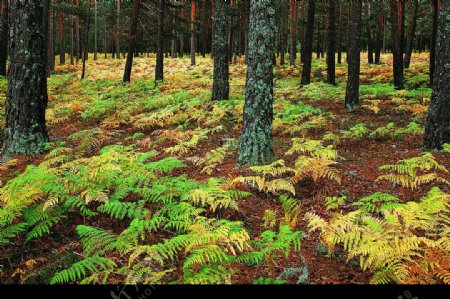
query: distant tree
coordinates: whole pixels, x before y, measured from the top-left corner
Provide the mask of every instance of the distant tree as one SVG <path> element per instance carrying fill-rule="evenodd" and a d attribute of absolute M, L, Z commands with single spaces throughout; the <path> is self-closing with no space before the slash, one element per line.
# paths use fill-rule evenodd
<path fill-rule="evenodd" d="M 19 1 L 9 1 L 9 26 L 10 36 L 9 51 L 10 55 L 9 78 L 6 105 L 6 117 L 2 151 L 6 158 L 15 154 L 26 155 L 41 154 L 44 150 L 44 145 L 49 141 L 45 121 L 45 112 L 48 100 L 47 87 L 45 49 L 46 49 L 43 17 L 44 11 L 42 1 L 23 0 Z"/>
<path fill-rule="evenodd" d="M 158 22 L 157 45 L 156 58 L 155 77 L 155 81 L 164 81 L 164 40 L 165 30 L 164 25 L 166 0 L 158 0 Z"/>
<path fill-rule="evenodd" d="M 414 4 L 412 16 L 408 34 L 407 39 L 407 41 L 405 51 L 404 64 L 404 68 L 409 68 L 412 54 L 416 28 L 418 11 L 419 2 L 418 0 L 414 0 Z"/>
<path fill-rule="evenodd" d="M 365 6 L 366 24 L 367 44 L 368 53 L 368 63 L 373 65 L 374 61 L 374 57 L 373 44 L 371 26 L 371 3 L 369 2 L 365 2 Z"/>
<path fill-rule="evenodd" d="M 85 35 L 83 47 L 83 51 L 82 68 L 81 80 L 83 80 L 85 77 L 86 63 L 87 58 L 88 60 L 88 41 L 90 25 L 91 4 L 91 0 L 88 0 L 87 7 L 87 13 L 85 31 Z"/>
<path fill-rule="evenodd" d="M 59 37 L 60 45 L 59 43 L 60 57 L 60 65 L 64 65 L 65 63 L 65 56 L 66 52 L 65 47 L 65 13 L 64 11 L 60 11 L 59 14 Z"/>
<path fill-rule="evenodd" d="M 120 0 L 116 0 L 116 13 L 115 36 L 115 40 L 116 58 L 119 59 L 120 59 L 121 54 L 120 43 L 121 28 L 120 19 L 121 8 L 121 4 Z"/>
<path fill-rule="evenodd" d="M 342 43 L 343 17 L 343 10 L 342 3 L 343 2 L 339 1 L 339 17 L 338 34 L 337 39 L 338 37 L 337 44 L 337 48 L 338 56 L 337 60 L 338 64 L 341 64 L 342 62 Z"/>
<path fill-rule="evenodd" d="M 94 0 L 94 60 L 97 60 L 98 58 L 98 1 L 96 0 Z"/>
<path fill-rule="evenodd" d="M 134 54 L 135 53 L 135 49 L 137 33 L 138 20 L 139 16 L 139 12 L 141 5 L 141 0 L 135 0 L 135 6 L 132 17 L 131 22 L 129 36 L 129 44 L 127 58 L 124 71 L 123 82 L 130 82 L 131 78 L 131 74 Z M 164 2 L 164 0 L 159 1 Z"/>
<path fill-rule="evenodd" d="M 243 117 L 243 131 L 239 142 L 238 165 L 245 166 L 266 164 L 272 162 L 274 158 L 272 134 L 273 106 L 273 67 L 275 28 L 275 5 L 274 0 L 251 0 L 249 28 L 248 60 L 245 103 Z"/>
<path fill-rule="evenodd" d="M 360 1 L 351 1 L 351 19 L 349 31 L 352 33 L 352 37 L 349 42 L 349 47 L 347 55 L 348 69 L 348 76 L 346 88 L 345 107 L 350 110 L 358 106 L 359 106 L 359 88 L 360 66 L 361 37 L 362 2 Z"/>
<path fill-rule="evenodd" d="M 214 23 L 214 75 L 212 95 L 212 100 L 228 100 L 229 96 L 229 80 L 228 35 L 229 30 L 228 25 L 229 5 L 227 0 L 215 0 Z"/>
<path fill-rule="evenodd" d="M 383 37 L 385 18 L 384 4 L 381 0 L 378 4 L 378 8 L 376 20 L 376 30 L 375 47 L 374 52 L 375 50 L 375 64 L 380 64 L 381 62 L 381 52 L 383 45 Z"/>
<path fill-rule="evenodd" d="M 430 84 L 434 84 L 434 73 L 436 62 L 435 54 L 436 52 L 437 29 L 438 27 L 438 18 L 440 6 L 440 1 L 438 0 L 432 0 L 432 29 L 430 45 L 430 66 L 429 70 L 430 78 Z"/>
<path fill-rule="evenodd" d="M 297 43 L 298 21 L 298 0 L 293 0 L 291 1 L 290 2 L 290 46 L 289 50 L 290 58 L 290 65 L 293 66 L 295 65 L 296 56 L 297 52 Z"/>
<path fill-rule="evenodd" d="M 391 16 L 392 38 L 393 65 L 394 81 L 394 87 L 397 89 L 404 89 L 403 64 L 402 39 L 401 36 L 401 11 L 399 11 L 400 3 L 396 0 L 390 0 Z"/>
<path fill-rule="evenodd" d="M 302 85 L 306 85 L 310 83 L 311 77 L 312 50 L 313 42 L 314 19 L 315 11 L 315 0 L 310 0 L 307 5 L 308 7 L 305 41 L 304 53 L 302 53 L 303 64 L 301 82 Z"/>
<path fill-rule="evenodd" d="M 6 64 L 7 66 L 7 59 L 8 37 L 8 0 L 0 0 L 0 56 L 0 76 L 6 76 L 7 69 Z"/>
<path fill-rule="evenodd" d="M 437 39 L 436 60 L 436 65 L 431 102 L 429 106 L 425 129 L 424 147 L 427 149 L 442 149 L 443 143 L 450 143 L 450 1 L 441 1 Z"/>
<path fill-rule="evenodd" d="M 336 49 L 336 0 L 328 0 L 328 28 L 327 32 L 328 38 L 327 37 L 328 42 L 327 47 L 327 83 L 334 85 L 335 83 L 335 63 L 336 59 L 335 55 Z"/>
<path fill-rule="evenodd" d="M 46 54 L 47 52 L 46 65 L 46 76 L 50 78 L 51 71 L 55 70 L 54 69 L 54 61 L 55 57 L 54 48 L 54 9 L 53 11 L 54 5 L 54 1 L 56 0 L 48 0 L 48 5 L 47 9 L 48 9 L 47 15 L 48 17 L 46 37 L 45 39 L 47 43 Z"/>
<path fill-rule="evenodd" d="M 196 65 L 196 56 L 195 58 L 196 50 L 196 46 L 195 31 L 196 11 L 196 0 L 192 0 L 191 3 L 191 41 L 190 39 L 191 45 L 191 65 Z"/>

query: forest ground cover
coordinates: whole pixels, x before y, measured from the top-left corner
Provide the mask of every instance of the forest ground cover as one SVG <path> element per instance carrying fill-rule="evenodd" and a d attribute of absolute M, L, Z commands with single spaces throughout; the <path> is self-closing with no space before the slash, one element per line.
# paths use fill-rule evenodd
<path fill-rule="evenodd" d="M 391 57 L 383 54 L 381 65 L 361 64 L 361 107 L 350 112 L 343 108 L 347 64 L 337 65 L 337 86 L 326 85 L 326 59 L 314 60 L 312 83 L 301 88 L 299 84 L 300 72 L 298 68 L 277 65 L 275 70 L 274 147 L 278 162 L 268 168 L 236 169 L 236 146 L 240 133 L 245 90 L 245 65 L 240 59 L 230 67 L 230 101 L 210 102 L 212 82 L 212 59 L 199 57 L 196 67 L 191 67 L 189 59 L 166 59 L 164 82 L 153 82 L 154 57 L 139 57 L 134 60 L 132 83 L 121 83 L 124 60 L 87 60 L 87 79 L 79 81 L 80 66 L 58 66 L 49 80 L 49 103 L 47 121 L 51 143 L 47 154 L 35 157 L 18 157 L 0 167 L 1 189 L 0 280 L 4 282 L 96 282 L 257 283 L 307 282 L 314 283 L 450 282 L 448 229 L 441 227 L 448 219 L 448 205 L 450 157 L 446 152 L 434 152 L 415 164 L 420 171 L 409 176 L 378 178 L 393 172 L 380 169 L 383 165 L 394 165 L 402 160 L 425 156 L 421 150 L 424 122 L 431 93 L 428 83 L 428 53 L 413 55 L 411 67 L 405 71 L 406 89 L 398 91 L 393 88 Z M 385 200 L 376 198 L 356 233 L 363 236 L 389 229 L 396 217 L 407 223 L 406 214 L 395 214 L 400 205 L 423 212 L 416 226 L 410 225 L 398 233 L 399 239 L 406 240 L 405 234 L 420 241 L 405 241 L 413 253 L 404 261 L 367 262 L 371 250 L 357 253 L 362 237 L 347 243 L 344 238 L 327 239 L 327 223 L 332 232 L 334 215 L 351 216 L 362 205 L 353 205 L 378 192 L 394 196 Z M 407 264 L 431 253 L 442 258 L 435 262 L 437 273 L 417 261 L 417 267 Z M 439 216 L 442 222 L 432 223 L 430 215 Z M 0 112 L 4 113 L 4 94 L 1 94 Z M 432 207 L 412 204 L 433 201 Z M 6 81 L 0 78 L 0 88 L 6 89 Z M 421 180 L 420 174 L 435 171 Z M 80 261 L 78 270 L 69 266 Z M 172 252 L 164 257 L 163 249 Z M 355 255 L 348 261 L 349 252 Z"/>

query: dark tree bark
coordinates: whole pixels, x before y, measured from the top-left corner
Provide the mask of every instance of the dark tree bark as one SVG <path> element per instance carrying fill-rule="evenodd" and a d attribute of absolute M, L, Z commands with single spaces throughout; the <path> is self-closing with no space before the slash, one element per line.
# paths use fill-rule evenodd
<path fill-rule="evenodd" d="M 328 21 L 327 32 L 328 36 L 327 53 L 327 83 L 330 84 L 335 85 L 335 63 L 336 57 L 335 59 L 336 45 L 336 0 L 329 0 L 328 7 Z"/>
<path fill-rule="evenodd" d="M 190 41 L 191 47 L 190 53 L 191 57 L 191 64 L 192 66 L 196 65 L 196 56 L 195 58 L 196 50 L 196 46 L 195 31 L 196 11 L 196 0 L 192 0 L 191 5 L 191 37 Z"/>
<path fill-rule="evenodd" d="M 134 54 L 135 50 L 136 39 L 137 33 L 137 28 L 139 15 L 139 11 L 141 6 L 141 0 L 135 0 L 135 6 L 133 14 L 131 21 L 129 37 L 129 47 L 125 67 L 123 79 L 123 82 L 130 82 L 131 78 L 131 74 Z M 161 0 L 159 1 L 163 2 L 166 0 Z"/>
<path fill-rule="evenodd" d="M 214 56 L 214 76 L 212 94 L 212 100 L 228 100 L 229 96 L 229 79 L 228 38 L 228 25 L 229 5 L 227 0 L 215 0 L 214 23 L 214 49 L 215 47 Z"/>
<path fill-rule="evenodd" d="M 79 16 L 77 13 L 75 21 L 75 51 L 76 63 L 78 64 L 80 56 L 79 54 L 80 52 L 80 39 Z M 76 0 L 76 5 L 79 11 L 80 7 L 80 1 L 78 0 Z"/>
<path fill-rule="evenodd" d="M 338 64 L 341 64 L 342 62 L 342 35 L 343 17 L 342 4 L 340 0 L 339 3 L 339 19 L 338 32 L 337 51 L 338 55 L 337 60 Z"/>
<path fill-rule="evenodd" d="M 121 58 L 120 40 L 121 26 L 120 21 L 120 17 L 121 5 L 120 0 L 116 0 L 116 19 L 115 38 L 115 44 L 116 54 L 116 58 L 119 59 Z"/>
<path fill-rule="evenodd" d="M 290 2 L 290 46 L 289 50 L 290 58 L 290 65 L 293 66 L 295 65 L 296 56 L 297 52 L 297 43 L 298 21 L 298 0 L 293 0 L 291 1 Z"/>
<path fill-rule="evenodd" d="M 307 19 L 306 29 L 305 42 L 304 55 L 303 60 L 303 64 L 301 82 L 302 85 L 306 85 L 310 83 L 311 77 L 312 50 L 313 38 L 314 23 L 315 7 L 315 2 L 316 1 L 312 0 L 307 3 L 308 8 Z"/>
<path fill-rule="evenodd" d="M 404 63 L 404 68 L 409 68 L 412 54 L 413 47 L 415 36 L 416 27 L 418 10 L 418 0 L 414 0 L 413 14 L 408 34 L 405 52 Z"/>
<path fill-rule="evenodd" d="M 64 12 L 60 12 L 60 20 L 59 31 L 60 49 L 60 65 L 64 65 L 65 63 L 65 56 L 66 52 L 65 47 L 65 32 L 64 28 L 65 18 L 65 14 Z"/>
<path fill-rule="evenodd" d="M 49 0 L 48 11 L 48 29 L 46 37 L 47 45 L 46 54 L 47 52 L 46 64 L 47 62 L 46 69 L 46 76 L 50 78 L 51 71 L 55 70 L 54 69 L 54 61 L 55 57 L 54 48 L 54 12 L 53 8 L 54 4 L 54 0 Z"/>
<path fill-rule="evenodd" d="M 9 21 L 10 37 L 9 50 L 10 56 L 9 79 L 6 104 L 6 120 L 4 132 L 4 143 L 2 151 L 6 160 L 14 154 L 27 155 L 41 154 L 44 150 L 44 145 L 49 141 L 45 121 L 45 112 L 48 100 L 45 55 L 45 29 L 43 19 L 44 10 L 42 1 L 22 0 L 20 1 L 9 1 Z"/>
<path fill-rule="evenodd" d="M 306 26 L 305 7 L 305 3 L 303 0 L 301 3 L 301 18 L 300 25 L 301 23 L 300 30 L 300 44 L 301 42 L 300 49 L 300 61 L 302 64 L 303 65 L 304 64 L 305 46 Z"/>
<path fill-rule="evenodd" d="M 360 65 L 361 38 L 362 6 L 362 1 L 353 1 L 351 6 L 351 21 L 349 30 L 352 34 L 352 37 L 349 42 L 349 47 L 347 55 L 348 67 L 348 76 L 346 90 L 345 103 L 345 107 L 349 110 L 351 110 L 359 105 L 359 87 Z"/>
<path fill-rule="evenodd" d="M 98 1 L 96 0 L 94 0 L 94 60 L 97 60 L 98 58 Z"/>
<path fill-rule="evenodd" d="M 288 23 L 287 14 L 286 12 L 285 5 L 281 5 L 280 14 L 280 29 L 279 27 L 280 35 L 280 48 L 279 46 L 280 52 L 280 65 L 284 65 L 285 63 L 285 57 L 287 45 L 288 35 L 288 27 L 287 29 Z M 291 49 L 289 49 L 290 54 L 291 53 Z"/>
<path fill-rule="evenodd" d="M 438 26 L 439 4 L 440 0 L 432 0 L 432 33 L 430 43 L 430 72 L 429 70 L 430 78 L 430 84 L 432 85 L 434 82 L 434 75 L 435 65 L 436 57 L 435 59 L 436 48 L 437 30 Z"/>
<path fill-rule="evenodd" d="M 8 33 L 8 1 L 6 0 L 1 0 L 0 3 L 0 59 L 0 76 L 6 76 L 7 72 L 7 66 L 6 68 L 7 63 Z"/>
<path fill-rule="evenodd" d="M 366 2 L 365 4 L 366 20 L 367 41 L 368 55 L 368 62 L 369 64 L 373 64 L 374 62 L 374 56 L 372 35 L 371 28 L 370 15 L 371 15 L 370 11 L 371 9 L 370 2 Z"/>
<path fill-rule="evenodd" d="M 384 25 L 385 19 L 384 21 L 385 16 L 384 9 L 384 4 L 385 3 L 382 2 L 378 3 L 379 7 L 378 14 L 377 13 L 376 31 L 375 52 L 375 64 L 380 64 L 381 62 L 381 52 L 383 45 L 383 37 Z"/>
<path fill-rule="evenodd" d="M 273 106 L 273 63 L 275 31 L 275 7 L 274 0 L 251 0 L 249 31 L 249 57 L 247 70 L 246 93 L 246 97 L 243 116 L 243 131 L 239 143 L 238 166 L 247 166 L 267 164 L 272 162 L 274 158 L 272 134 Z"/>
<path fill-rule="evenodd" d="M 165 0 L 158 0 L 158 26 L 157 49 L 156 58 L 155 77 L 155 81 L 164 81 L 164 37 L 165 31 L 164 27 L 165 9 Z"/>
<path fill-rule="evenodd" d="M 397 0 L 390 0 L 391 15 L 392 37 L 393 66 L 394 80 L 394 87 L 397 89 L 404 89 L 403 76 L 403 57 L 401 45 L 401 17 L 399 9 L 399 5 Z"/>
<path fill-rule="evenodd" d="M 72 13 L 71 13 L 69 17 L 70 19 L 70 64 L 73 65 L 74 63 L 74 17 Z M 70 1 L 71 9 L 74 9 L 74 1 L 72 0 Z"/>
<path fill-rule="evenodd" d="M 83 48 L 83 52 L 82 70 L 81 79 L 82 81 L 85 77 L 86 63 L 86 61 L 88 57 L 88 40 L 90 25 L 91 2 L 91 1 L 92 0 L 88 0 L 87 15 L 86 22 L 85 35 Z"/>
<path fill-rule="evenodd" d="M 436 55 L 436 66 L 433 87 L 432 97 L 429 108 L 425 129 L 424 147 L 427 149 L 442 149 L 443 143 L 450 143 L 450 1 L 441 1 L 439 19 Z"/>

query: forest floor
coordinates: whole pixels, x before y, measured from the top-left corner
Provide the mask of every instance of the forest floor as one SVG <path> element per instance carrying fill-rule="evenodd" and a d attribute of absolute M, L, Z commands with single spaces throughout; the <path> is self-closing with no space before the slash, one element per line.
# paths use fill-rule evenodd
<path fill-rule="evenodd" d="M 229 180 L 252 173 L 247 169 L 237 169 L 235 146 L 241 132 L 241 116 L 245 91 L 245 66 L 241 59 L 230 66 L 231 98 L 229 102 L 216 104 L 209 100 L 212 83 L 212 59 L 199 57 L 197 66 L 191 68 L 189 58 L 165 60 L 165 81 L 154 85 L 154 57 L 136 57 L 132 74 L 132 82 L 128 85 L 120 82 L 125 60 L 87 60 L 87 78 L 80 82 L 80 66 L 57 66 L 49 81 L 49 105 L 47 113 L 48 130 L 51 142 L 50 149 L 60 145 L 71 149 L 85 157 L 95 157 L 104 146 L 119 144 L 133 147 L 136 152 L 158 151 L 154 160 L 172 156 L 186 162 L 186 167 L 175 170 L 174 174 L 182 175 L 199 182 L 205 182 L 212 177 Z M 283 158 L 288 166 L 296 163 L 293 155 L 284 155 L 292 146 L 294 138 L 321 140 L 326 144 L 333 144 L 340 157 L 336 168 L 341 182 L 324 178 L 304 180 L 296 185 L 294 198 L 301 204 L 301 214 L 312 212 L 328 220 L 332 213 L 326 209 L 325 198 L 332 196 L 346 196 L 346 203 L 340 207 L 339 213 L 346 213 L 354 209 L 351 203 L 377 192 L 389 193 L 405 201 L 418 200 L 428 192 L 430 184 L 411 190 L 376 178 L 383 174 L 379 167 L 424 154 L 421 150 L 424 122 L 431 91 L 428 85 L 428 53 L 413 55 L 411 68 L 405 71 L 406 89 L 400 92 L 393 89 L 391 55 L 382 55 L 382 65 L 368 65 L 363 55 L 360 92 L 362 107 L 350 112 L 344 109 L 346 63 L 337 66 L 337 86 L 330 86 L 324 83 L 326 76 L 325 59 L 314 60 L 312 84 L 303 87 L 299 85 L 301 69 L 276 65 L 275 76 L 275 90 L 274 151 L 279 159 Z M 78 224 L 92 225 L 110 231 L 119 232 L 127 226 L 123 221 L 102 216 L 90 218 L 80 214 L 71 214 L 67 218 L 54 225 L 48 235 L 25 242 L 17 241 L 0 249 L 0 281 L 4 283 L 37 282 L 48 282 L 56 270 L 62 270 L 83 251 L 75 230 Z M 373 273 L 361 269 L 358 262 L 346 262 L 346 253 L 338 247 L 332 256 L 324 255 L 318 232 L 308 232 L 307 221 L 301 217 L 295 224 L 295 229 L 304 231 L 300 252 L 291 252 L 288 258 L 277 257 L 272 274 L 274 278 L 285 269 L 302 267 L 304 257 L 308 271 L 307 284 L 369 284 Z M 263 218 L 266 210 L 272 210 L 282 219 L 283 210 L 275 194 L 258 191 L 241 183 L 239 189 L 251 191 L 253 195 L 238 200 L 238 209 L 220 213 L 220 217 L 235 221 L 241 221 L 252 236 L 256 236 L 265 230 Z M 2 186 L 20 175 L 30 165 L 38 165 L 49 158 L 46 154 L 34 157 L 15 157 L 12 163 L 0 167 L 0 182 Z M 232 280 L 237 283 L 253 283 L 260 277 L 267 277 L 267 267 L 259 265 L 249 267 L 240 265 Z M 203 169 L 205 165 L 193 162 L 229 142 L 234 145 L 217 164 L 212 164 L 209 172 Z M 387 134 L 381 138 L 369 137 L 370 133 L 393 122 L 395 129 L 407 128 L 413 121 L 418 128 L 394 138 Z M 450 170 L 450 155 L 436 151 L 433 155 L 438 163 Z M 4 95 L 0 94 L 0 115 L 4 116 Z M 450 192 L 448 184 L 435 183 L 445 192 Z M 192 138 L 200 133 L 200 138 L 191 144 L 186 144 Z M 6 81 L 0 78 L 0 89 L 6 89 Z M 442 177 L 449 179 L 448 173 L 441 173 Z M 369 130 L 358 133 L 362 126 Z M 181 276 L 183 271 L 179 268 L 176 272 Z"/>

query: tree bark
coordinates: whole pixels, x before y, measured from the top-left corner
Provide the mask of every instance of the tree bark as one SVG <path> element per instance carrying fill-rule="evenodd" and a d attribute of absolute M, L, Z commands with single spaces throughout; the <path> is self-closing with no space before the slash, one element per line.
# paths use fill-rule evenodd
<path fill-rule="evenodd" d="M 273 0 L 251 0 L 249 28 L 249 55 L 247 72 L 246 91 L 246 96 L 243 117 L 243 131 L 239 142 L 238 165 L 243 166 L 261 165 L 271 163 L 274 158 L 272 134 L 273 106 L 273 63 L 275 31 L 275 5 Z"/>
<path fill-rule="evenodd" d="M 335 59 L 336 45 L 336 0 L 329 0 L 328 7 L 328 21 L 327 32 L 328 36 L 327 53 L 327 83 L 334 85 L 336 84 L 335 79 L 335 63 L 336 57 Z"/>
<path fill-rule="evenodd" d="M 365 4 L 366 20 L 367 41 L 368 57 L 368 62 L 369 64 L 373 64 L 374 62 L 374 56 L 372 36 L 371 27 L 370 17 L 371 13 L 371 9 L 370 2 L 366 2 Z"/>
<path fill-rule="evenodd" d="M 291 0 L 290 3 L 290 46 L 289 50 L 290 58 L 290 65 L 293 66 L 295 65 L 296 56 L 297 52 L 297 43 L 298 21 L 298 0 Z"/>
<path fill-rule="evenodd" d="M 378 3 L 379 7 L 379 8 L 377 16 L 376 31 L 375 52 L 375 64 L 380 64 L 381 62 L 381 51 L 383 46 L 383 42 L 384 20 L 385 16 L 384 9 L 384 4 L 385 3 L 382 2 Z"/>
<path fill-rule="evenodd" d="M 131 74 L 135 48 L 137 32 L 137 28 L 139 15 L 139 11 L 141 6 L 141 0 L 135 0 L 135 6 L 132 18 L 131 20 L 129 38 L 129 45 L 126 63 L 125 66 L 124 74 L 123 78 L 123 82 L 130 82 L 131 78 Z M 166 0 L 161 0 L 162 3 Z"/>
<path fill-rule="evenodd" d="M 337 60 L 338 64 L 341 64 L 342 62 L 342 33 L 343 19 L 342 4 L 340 0 L 339 3 L 339 19 L 338 32 L 337 51 L 338 55 Z"/>
<path fill-rule="evenodd" d="M 82 70 L 81 79 L 82 81 L 85 77 L 86 63 L 87 58 L 88 60 L 88 40 L 90 25 L 91 2 L 91 1 L 92 0 L 88 0 L 87 15 L 85 32 L 85 36 L 83 48 L 83 52 Z"/>
<path fill-rule="evenodd" d="M 53 19 L 54 12 L 53 10 L 54 0 L 50 0 L 49 2 L 48 11 L 48 30 L 46 38 L 47 43 L 47 47 L 46 51 L 47 55 L 46 63 L 47 61 L 46 70 L 46 76 L 50 78 L 51 71 L 55 70 L 54 69 L 54 58 L 55 60 L 54 49 L 54 17 Z"/>
<path fill-rule="evenodd" d="M 121 30 L 120 17 L 121 5 L 120 0 L 116 0 L 116 19 L 115 42 L 116 54 L 116 58 L 119 59 L 121 58 L 120 40 Z"/>
<path fill-rule="evenodd" d="M 392 38 L 393 65 L 394 81 L 394 87 L 397 89 L 404 89 L 403 76 L 403 57 L 401 43 L 401 25 L 399 20 L 401 19 L 399 8 L 400 6 L 397 0 L 390 0 L 391 14 Z"/>
<path fill-rule="evenodd" d="M 349 42 L 349 47 L 347 55 L 348 69 L 348 76 L 346 90 L 345 103 L 345 107 L 349 110 L 351 110 L 358 106 L 359 106 L 359 87 L 360 65 L 361 37 L 361 29 L 362 7 L 362 1 L 353 1 L 351 9 L 351 21 L 349 30 L 352 34 L 352 37 Z"/>
<path fill-rule="evenodd" d="M 196 65 L 196 56 L 195 58 L 196 50 L 196 46 L 195 31 L 196 11 L 196 0 L 192 0 L 191 5 L 191 40 L 190 38 L 191 48 L 190 52 L 191 58 L 191 64 L 192 66 Z"/>
<path fill-rule="evenodd" d="M 158 0 L 158 38 L 156 46 L 156 58 L 155 77 L 155 81 L 164 81 L 164 16 L 166 8 L 166 0 Z"/>
<path fill-rule="evenodd" d="M 60 65 L 64 65 L 65 63 L 65 53 L 66 55 L 65 46 L 65 25 L 64 27 L 65 19 L 65 14 L 64 12 L 60 12 L 60 19 L 59 30 L 60 50 Z"/>
<path fill-rule="evenodd" d="M 434 73 L 436 62 L 435 64 L 436 58 L 435 59 L 436 47 L 437 32 L 438 24 L 438 20 L 440 1 L 438 0 L 432 0 L 432 32 L 430 44 L 430 68 L 429 72 L 430 78 L 430 84 L 432 85 L 434 82 Z"/>
<path fill-rule="evenodd" d="M 306 85 L 310 83 L 311 77 L 312 50 L 313 38 L 314 23 L 315 7 L 315 2 L 316 1 L 312 0 L 307 3 L 308 7 L 307 20 L 306 28 L 305 43 L 303 63 L 301 82 L 302 85 Z"/>
<path fill-rule="evenodd" d="M 412 54 L 413 47 L 415 36 L 416 27 L 418 10 L 418 0 L 414 0 L 413 14 L 408 34 L 405 52 L 404 64 L 404 68 L 409 68 Z"/>
<path fill-rule="evenodd" d="M 9 79 L 6 104 L 6 120 L 4 132 L 4 143 L 2 151 L 5 160 L 15 154 L 24 155 L 40 154 L 44 152 L 45 146 L 49 139 L 45 123 L 45 114 L 48 98 L 47 92 L 46 61 L 45 52 L 46 47 L 45 38 L 46 30 L 43 19 L 44 11 L 42 1 L 22 0 L 22 1 L 9 1 L 9 23 L 10 37 L 9 50 L 10 56 Z"/>
<path fill-rule="evenodd" d="M 75 23 L 75 51 L 76 63 L 78 64 L 80 56 L 79 54 L 80 52 L 80 32 L 79 15 L 77 12 Z M 79 12 L 80 9 L 80 4 L 79 0 L 76 0 L 76 5 Z"/>
<path fill-rule="evenodd" d="M 427 149 L 442 149 L 443 143 L 450 143 L 450 3 L 447 1 L 442 1 L 440 5 L 439 21 L 437 37 L 436 62 L 436 66 L 433 87 L 432 97 L 428 111 L 427 119 L 425 129 L 424 147 Z"/>
<path fill-rule="evenodd" d="M 94 0 L 94 60 L 97 60 L 98 58 L 98 18 L 98 1 L 96 0 Z"/>
<path fill-rule="evenodd" d="M 0 76 L 6 76 L 7 72 L 7 63 L 8 35 L 8 0 L 1 0 L 0 3 L 0 45 L 1 43 L 0 50 Z"/>
<path fill-rule="evenodd" d="M 214 49 L 215 47 L 214 56 L 214 74 L 212 96 L 212 100 L 229 100 L 229 79 L 228 38 L 228 33 L 229 29 L 228 26 L 229 6 L 227 0 L 215 0 L 214 23 Z"/>

